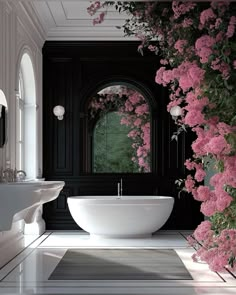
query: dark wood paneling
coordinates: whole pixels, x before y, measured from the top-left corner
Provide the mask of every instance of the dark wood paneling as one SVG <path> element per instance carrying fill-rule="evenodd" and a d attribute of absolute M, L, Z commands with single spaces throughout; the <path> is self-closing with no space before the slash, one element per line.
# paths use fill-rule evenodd
<path fill-rule="evenodd" d="M 156 71 L 159 66 L 159 59 L 150 53 L 142 57 L 137 51 L 138 42 L 46 42 L 43 51 L 43 79 L 44 83 L 43 92 L 44 117 L 43 144 L 43 176 L 49 180 L 64 180 L 66 185 L 57 200 L 44 205 L 44 216 L 48 229 L 78 229 L 71 216 L 67 206 L 67 200 L 68 196 L 85 195 L 117 195 L 117 183 L 122 176 L 123 182 L 123 194 L 128 195 L 169 195 L 175 198 L 174 209 L 170 218 L 165 227 L 169 229 L 188 229 L 195 228 L 202 218 L 199 212 L 199 203 L 195 202 L 190 195 L 184 194 L 178 199 L 178 191 L 174 182 L 178 178 L 184 178 L 186 173 L 183 161 L 191 155 L 190 144 L 192 140 L 192 134 L 182 134 L 177 141 L 171 141 L 171 137 L 176 128 L 170 116 L 165 109 L 168 102 L 168 90 L 156 84 L 154 80 Z M 148 98 L 152 115 L 151 126 L 152 172 L 145 174 L 91 174 L 91 146 L 86 111 L 89 98 L 99 89 L 106 84 L 113 81 L 119 81 L 131 83 L 143 91 Z M 58 121 L 52 113 L 53 107 L 59 104 L 63 105 L 66 111 L 64 120 Z"/>

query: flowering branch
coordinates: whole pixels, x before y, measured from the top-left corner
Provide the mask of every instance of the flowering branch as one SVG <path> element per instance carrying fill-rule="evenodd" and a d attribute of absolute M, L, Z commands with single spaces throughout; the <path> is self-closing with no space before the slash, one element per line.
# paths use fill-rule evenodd
<path fill-rule="evenodd" d="M 193 258 L 207 262 L 212 270 L 219 271 L 225 268 L 236 269 L 236 142 L 236 44 L 235 40 L 236 12 L 236 6 L 227 1 L 207 3 L 197 3 L 181 1 L 174 1 L 170 2 L 115 2 L 115 6 L 118 10 L 127 12 L 130 17 L 123 26 L 124 34 L 137 36 L 141 41 L 139 51 L 143 53 L 147 49 L 159 55 L 161 66 L 157 71 L 155 81 L 160 84 L 170 89 L 170 101 L 167 107 L 168 112 L 175 106 L 179 106 L 182 110 L 181 117 L 175 122 L 180 126 L 191 128 L 196 134 L 197 138 L 192 144 L 193 158 L 185 163 L 187 169 L 194 171 L 194 175 L 188 175 L 185 181 L 185 189 L 192 194 L 195 199 L 201 202 L 201 212 L 210 219 L 202 222 L 194 232 L 192 242 L 199 248 Z M 201 185 L 210 166 L 215 174 L 211 177 L 209 185 Z"/>

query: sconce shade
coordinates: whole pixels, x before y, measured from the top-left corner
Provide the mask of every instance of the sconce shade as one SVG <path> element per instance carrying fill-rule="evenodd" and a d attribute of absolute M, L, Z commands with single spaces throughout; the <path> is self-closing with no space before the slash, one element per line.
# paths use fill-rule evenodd
<path fill-rule="evenodd" d="M 65 108 L 63 106 L 59 105 L 58 105 L 54 107 L 53 110 L 54 115 L 57 116 L 58 120 L 62 120 L 63 118 L 63 116 L 65 112 Z"/>
<path fill-rule="evenodd" d="M 173 106 L 170 110 L 170 112 L 171 116 L 176 117 L 181 116 L 182 115 L 182 111 L 181 107 L 177 106 Z"/>

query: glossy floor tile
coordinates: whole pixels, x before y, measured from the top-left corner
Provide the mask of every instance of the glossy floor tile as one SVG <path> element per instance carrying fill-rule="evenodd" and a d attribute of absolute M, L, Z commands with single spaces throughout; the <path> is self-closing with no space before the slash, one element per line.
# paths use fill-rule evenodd
<path fill-rule="evenodd" d="M 161 231 L 157 233 L 150 239 L 109 239 L 105 240 L 101 239 L 91 239 L 87 233 L 76 231 L 74 232 L 47 232 L 32 243 L 0 270 L 0 294 L 88 294 L 144 294 L 153 294 L 198 295 L 209 294 L 221 295 L 236 294 L 236 279 L 234 275 L 229 273 L 219 274 L 210 271 L 205 263 L 193 263 L 191 256 L 195 250 L 190 247 L 186 241 L 186 237 L 190 232 Z M 136 281 L 128 280 L 124 281 L 120 280 L 60 280 L 47 280 L 68 249 L 75 249 L 73 248 L 86 249 L 99 248 L 104 249 L 111 248 L 124 249 L 141 248 L 150 249 L 173 249 L 181 259 L 193 278 L 193 280 L 152 280 L 148 281 L 142 280 Z"/>

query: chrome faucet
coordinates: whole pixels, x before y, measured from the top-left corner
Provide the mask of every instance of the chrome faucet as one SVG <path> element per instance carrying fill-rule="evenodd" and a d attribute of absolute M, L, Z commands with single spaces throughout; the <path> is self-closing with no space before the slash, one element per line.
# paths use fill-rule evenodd
<path fill-rule="evenodd" d="M 10 168 L 6 168 L 6 169 L 2 171 L 1 180 L 5 182 L 10 182 L 21 181 L 25 180 L 26 176 L 26 172 L 23 170 L 14 170 Z"/>
<path fill-rule="evenodd" d="M 117 190 L 117 195 L 118 197 L 116 198 L 120 199 L 122 195 L 123 191 L 123 185 L 122 181 L 123 182 L 121 177 L 120 182 L 117 183 L 117 187 L 118 185 Z"/>
<path fill-rule="evenodd" d="M 119 200 L 120 196 L 120 183 L 118 181 L 117 186 L 118 186 L 117 189 L 117 197 Z"/>

